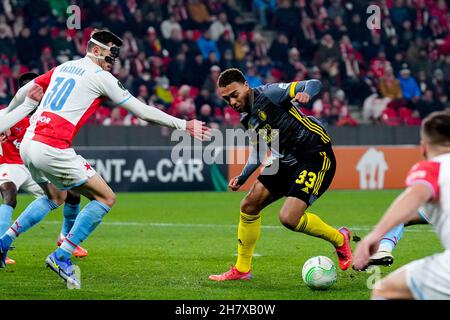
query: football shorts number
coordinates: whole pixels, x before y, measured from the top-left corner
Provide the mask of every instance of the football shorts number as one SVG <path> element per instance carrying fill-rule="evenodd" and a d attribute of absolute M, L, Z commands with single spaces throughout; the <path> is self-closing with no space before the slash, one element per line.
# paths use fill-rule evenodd
<path fill-rule="evenodd" d="M 298 179 L 295 181 L 296 183 L 301 185 L 303 184 L 308 188 L 313 188 L 315 183 L 316 183 L 317 177 L 316 173 L 312 172 L 308 172 L 307 170 L 303 170 L 299 175 Z"/>

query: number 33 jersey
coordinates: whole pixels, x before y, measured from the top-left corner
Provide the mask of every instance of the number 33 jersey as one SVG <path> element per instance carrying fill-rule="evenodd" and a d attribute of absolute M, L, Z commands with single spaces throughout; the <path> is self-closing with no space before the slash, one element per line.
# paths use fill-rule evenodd
<path fill-rule="evenodd" d="M 119 81 L 109 72 L 103 70 L 88 57 L 82 59 L 69 61 L 36 78 L 34 82 L 42 87 L 45 93 L 35 113 L 32 117 L 25 137 L 60 149 L 65 149 L 71 147 L 73 139 L 86 120 L 99 108 L 106 97 L 110 98 L 116 105 L 120 105 L 132 97 Z"/>

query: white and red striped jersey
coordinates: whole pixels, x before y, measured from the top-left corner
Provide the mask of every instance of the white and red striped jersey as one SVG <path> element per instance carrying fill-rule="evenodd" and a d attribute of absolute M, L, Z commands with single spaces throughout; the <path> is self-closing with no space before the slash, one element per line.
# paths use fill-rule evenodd
<path fill-rule="evenodd" d="M 411 186 L 418 183 L 425 185 L 429 188 L 433 195 L 432 199 L 423 206 L 422 210 L 427 219 L 433 226 L 445 249 L 450 249 L 450 152 L 436 157 L 428 161 L 422 161 L 413 166 L 409 172 L 406 181 L 406 185 Z"/>
<path fill-rule="evenodd" d="M 45 93 L 36 112 L 33 116 L 26 137 L 54 147 L 62 149 L 70 147 L 73 139 L 83 124 L 100 106 L 105 96 L 118 105 L 122 104 L 133 96 L 129 93 L 112 74 L 103 70 L 88 57 L 77 60 L 69 61 L 36 78 L 34 82 L 44 88 Z"/>

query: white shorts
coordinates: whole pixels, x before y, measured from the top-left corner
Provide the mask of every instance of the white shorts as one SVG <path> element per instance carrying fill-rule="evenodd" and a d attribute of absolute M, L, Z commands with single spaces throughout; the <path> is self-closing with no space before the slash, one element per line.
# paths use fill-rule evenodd
<path fill-rule="evenodd" d="M 0 164 L 0 185 L 9 182 L 15 183 L 17 190 L 21 190 L 26 191 L 32 194 L 37 198 L 44 196 L 44 193 L 41 187 L 33 180 L 31 175 L 28 169 L 24 165 L 18 164 Z"/>
<path fill-rule="evenodd" d="M 441 253 L 435 254 L 412 262 L 404 266 L 406 273 L 406 278 L 407 284 L 415 299 L 420 300 L 450 300 L 450 249 Z"/>
<path fill-rule="evenodd" d="M 40 142 L 28 139 L 25 137 L 22 142 L 20 148 L 20 153 L 23 160 L 30 172 L 34 180 L 38 183 L 51 182 L 60 190 L 67 190 L 84 184 L 97 173 L 86 160 L 75 152 L 73 148 L 60 149 L 49 146 Z"/>

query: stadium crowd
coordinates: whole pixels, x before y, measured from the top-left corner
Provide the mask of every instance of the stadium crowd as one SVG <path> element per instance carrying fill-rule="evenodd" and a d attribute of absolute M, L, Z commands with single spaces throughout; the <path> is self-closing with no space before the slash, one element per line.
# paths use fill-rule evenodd
<path fill-rule="evenodd" d="M 224 103 L 216 91 L 216 80 L 221 71 L 230 67 L 241 68 L 251 86 L 272 82 L 290 82 L 313 78 L 322 80 L 322 94 L 303 110 L 307 114 L 315 115 L 328 125 L 357 125 L 362 122 L 390 125 L 417 125 L 430 112 L 449 108 L 450 82 L 450 0 L 384 0 L 380 1 L 344 0 L 250 0 L 246 1 L 232 0 L 77 0 L 3 0 L 0 4 L 0 107 L 7 105 L 17 89 L 16 79 L 25 71 L 43 73 L 68 60 L 85 55 L 86 45 L 93 28 L 107 28 L 123 38 L 124 42 L 119 61 L 114 67 L 113 72 L 127 88 L 141 100 L 158 107 L 177 117 L 189 119 L 196 117 L 214 127 L 221 124 L 234 125 L 239 124 L 239 115 Z M 88 123 L 107 125 L 146 125 L 120 107 L 104 104 Z M 67 6 L 75 4 L 81 8 L 81 30 L 67 29 Z M 366 11 L 369 4 L 376 4 L 380 9 L 380 28 L 369 29 L 365 22 L 373 14 Z"/>

